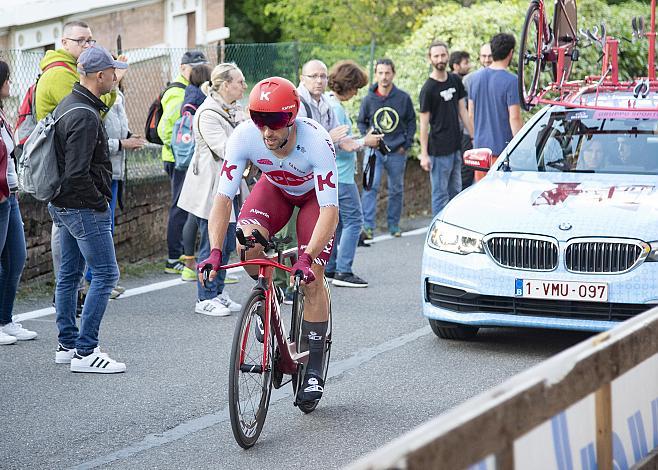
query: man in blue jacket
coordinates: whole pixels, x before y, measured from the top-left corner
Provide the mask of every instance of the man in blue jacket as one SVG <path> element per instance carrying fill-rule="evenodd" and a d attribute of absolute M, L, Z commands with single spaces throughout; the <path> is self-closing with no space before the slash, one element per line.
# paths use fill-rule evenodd
<path fill-rule="evenodd" d="M 365 136 L 372 129 L 384 135 L 383 140 L 384 145 L 375 150 L 376 162 L 372 188 L 362 192 L 362 202 L 364 217 L 364 228 L 366 239 L 371 239 L 376 225 L 376 216 L 377 196 L 383 170 L 387 171 L 388 189 L 388 200 L 387 217 L 388 229 L 392 236 L 401 236 L 399 225 L 403 205 L 404 179 L 407 154 L 412 145 L 416 129 L 416 120 L 412 102 L 409 95 L 394 85 L 395 67 L 391 60 L 384 58 L 377 61 L 375 67 L 376 82 L 362 102 L 357 122 L 361 134 Z"/>

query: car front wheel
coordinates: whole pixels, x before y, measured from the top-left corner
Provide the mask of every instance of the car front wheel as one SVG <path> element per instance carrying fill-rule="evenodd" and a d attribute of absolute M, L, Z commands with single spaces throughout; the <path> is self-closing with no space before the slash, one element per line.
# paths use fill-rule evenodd
<path fill-rule="evenodd" d="M 480 328 L 469 326 L 446 322 L 430 319 L 429 323 L 432 330 L 438 337 L 443 339 L 464 340 L 468 340 L 474 338 Z"/>

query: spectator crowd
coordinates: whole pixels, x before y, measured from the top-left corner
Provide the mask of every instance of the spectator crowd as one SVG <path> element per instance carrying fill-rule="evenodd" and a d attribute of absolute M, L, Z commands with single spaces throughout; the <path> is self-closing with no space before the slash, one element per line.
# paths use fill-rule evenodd
<path fill-rule="evenodd" d="M 229 135 L 250 116 L 241 106 L 247 86 L 243 73 L 235 63 L 220 63 L 213 67 L 202 51 L 188 51 L 182 56 L 178 75 L 161 91 L 148 114 L 152 131 L 143 136 L 131 132 L 121 82 L 130 69 L 125 56 L 113 56 L 94 40 L 89 24 L 74 20 L 63 27 L 60 49 L 47 51 L 40 64 L 41 73 L 34 90 L 30 120 L 19 120 L 15 129 L 5 116 L 2 100 L 8 98 L 11 72 L 7 63 L 0 60 L 0 346 L 37 338 L 37 333 L 12 320 L 13 305 L 27 253 L 18 198 L 20 158 L 26 138 L 38 120 L 53 119 L 55 156 L 59 175 L 59 191 L 47 204 L 52 221 L 51 246 L 56 281 L 53 299 L 59 336 L 54 360 L 76 372 L 113 373 L 126 371 L 126 366 L 98 348 L 100 327 L 109 300 L 122 294 L 113 240 L 115 213 L 122 205 L 126 158 L 149 141 L 162 144 L 162 166 L 170 181 L 171 196 L 166 231 L 167 255 L 163 270 L 198 285 L 194 312 L 211 316 L 226 316 L 241 309 L 225 288 L 239 280 L 223 271 L 211 282 L 201 284 L 196 273 L 196 262 L 209 256 L 208 221 Z M 354 123 L 345 105 L 370 83 L 367 72 L 353 60 L 341 60 L 329 67 L 320 60 L 309 60 L 301 68 L 297 90 L 301 101 L 299 116 L 313 119 L 327 131 L 336 149 L 339 218 L 333 249 L 325 273 L 334 286 L 364 288 L 369 283 L 352 270 L 358 246 L 368 246 L 376 231 L 378 194 L 386 175 L 387 193 L 386 223 L 390 236 L 401 237 L 405 172 L 417 131 L 417 118 L 409 91 L 395 86 L 396 68 L 393 61 L 384 57 L 375 62 L 374 75 Z M 483 176 L 462 166 L 462 153 L 472 148 L 490 147 L 495 159 L 522 124 L 515 77 L 507 70 L 516 44 L 513 35 L 500 33 L 479 49 L 479 69 L 472 73 L 469 52 L 450 51 L 448 43 L 437 40 L 427 46 L 430 74 L 420 90 L 412 90 L 419 95 L 419 165 L 429 173 L 432 215 L 438 214 L 453 197 Z M 245 174 L 234 202 L 222 252 L 224 265 L 236 248 L 236 220 L 254 178 Z M 280 234 L 292 237 L 291 246 L 296 246 L 294 216 Z M 285 275 L 275 281 L 285 291 L 289 281 Z M 355 177 L 363 173 L 361 192 Z M 293 292 L 287 290 L 284 301 L 289 302 Z M 363 161 L 362 172 L 357 170 L 358 161 Z"/>

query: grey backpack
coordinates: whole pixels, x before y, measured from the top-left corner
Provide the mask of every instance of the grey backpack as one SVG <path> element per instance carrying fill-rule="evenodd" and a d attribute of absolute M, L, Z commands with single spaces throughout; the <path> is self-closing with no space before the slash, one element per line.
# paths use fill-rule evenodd
<path fill-rule="evenodd" d="M 18 172 L 19 187 L 39 201 L 49 202 L 59 194 L 61 187 L 61 177 L 58 169 L 55 145 L 55 125 L 63 117 L 72 111 L 85 108 L 96 115 L 98 111 L 86 106 L 76 106 L 66 111 L 55 120 L 52 112 L 40 120 L 25 142 L 19 159 Z"/>

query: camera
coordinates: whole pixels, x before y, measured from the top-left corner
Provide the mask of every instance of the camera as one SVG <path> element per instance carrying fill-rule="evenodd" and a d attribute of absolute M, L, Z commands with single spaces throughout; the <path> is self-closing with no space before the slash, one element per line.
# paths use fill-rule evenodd
<path fill-rule="evenodd" d="M 379 140 L 379 141 L 377 149 L 382 155 L 387 155 L 391 153 L 391 149 L 389 147 L 385 142 L 383 138 Z M 372 134 L 375 135 L 383 135 L 384 133 L 379 128 L 373 127 L 372 130 Z"/>

